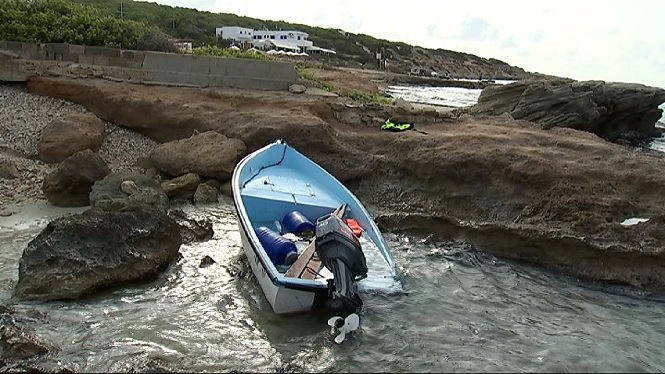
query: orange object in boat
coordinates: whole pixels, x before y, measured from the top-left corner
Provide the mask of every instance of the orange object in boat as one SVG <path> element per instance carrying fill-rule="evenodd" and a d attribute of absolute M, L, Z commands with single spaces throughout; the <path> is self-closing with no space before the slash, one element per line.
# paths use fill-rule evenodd
<path fill-rule="evenodd" d="M 344 220 L 351 229 L 356 236 L 360 236 L 362 233 L 362 229 L 360 225 L 358 224 L 357 220 L 350 218 L 345 218 Z"/>

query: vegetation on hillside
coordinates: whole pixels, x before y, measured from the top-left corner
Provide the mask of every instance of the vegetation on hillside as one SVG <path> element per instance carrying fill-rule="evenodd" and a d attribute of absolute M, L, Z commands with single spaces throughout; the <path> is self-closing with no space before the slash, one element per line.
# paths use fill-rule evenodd
<path fill-rule="evenodd" d="M 309 34 L 309 39 L 317 46 L 334 50 L 337 54 L 324 57 L 336 63 L 371 66 L 375 63 L 375 52 L 382 51 L 391 60 L 400 60 L 411 57 L 419 51 L 426 51 L 435 55 L 456 60 L 475 60 L 490 64 L 506 64 L 497 60 L 488 60 L 469 54 L 441 49 L 432 50 L 377 38 L 363 34 L 356 34 L 337 29 L 315 27 L 281 21 L 262 20 L 228 13 L 214 13 L 188 8 L 163 5 L 152 2 L 143 2 L 128 0 L 71 0 L 76 2 L 93 6 L 109 16 L 146 23 L 157 27 L 174 38 L 191 40 L 196 45 L 214 45 L 223 46 L 224 41 L 218 40 L 215 36 L 215 28 L 226 26 L 240 26 L 255 29 L 295 29 Z"/>
<path fill-rule="evenodd" d="M 120 19 L 106 15 L 93 7 L 85 6 L 65 0 L 0 0 L 0 40 L 7 40 L 28 42 L 84 44 L 94 46 L 108 46 L 132 49 L 174 50 L 173 44 L 168 42 L 168 38 L 156 27 L 140 22 Z"/>

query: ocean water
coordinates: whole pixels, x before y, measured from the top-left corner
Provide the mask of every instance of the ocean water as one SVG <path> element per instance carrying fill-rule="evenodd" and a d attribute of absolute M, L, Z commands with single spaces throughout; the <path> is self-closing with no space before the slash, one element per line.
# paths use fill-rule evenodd
<path fill-rule="evenodd" d="M 472 105 L 476 103 L 482 90 L 480 89 L 468 89 L 457 87 L 436 87 L 414 86 L 389 86 L 385 93 L 394 98 L 400 98 L 410 102 L 445 106 L 454 107 L 463 107 Z"/>
<path fill-rule="evenodd" d="M 56 347 L 50 354 L 36 359 L 29 364 L 55 371 L 65 368 L 75 372 L 337 372 L 665 372 L 665 324 L 665 298 L 634 289 L 585 282 L 528 266 L 502 261 L 465 243 L 434 241 L 426 237 L 416 237 L 384 233 L 409 293 L 405 295 L 364 294 L 359 329 L 341 344 L 334 343 L 335 331 L 326 324 L 329 314 L 316 313 L 282 316 L 274 314 L 244 258 L 232 200 L 223 197 L 219 204 L 200 207 L 184 206 L 183 210 L 196 218 L 208 218 L 213 222 L 214 236 L 209 241 L 181 246 L 181 257 L 155 281 L 123 287 L 74 301 L 38 302 L 14 302 L 9 298 L 17 279 L 18 261 L 24 248 L 54 216 L 43 216 L 29 223 L 0 231 L 0 300 L 16 308 L 16 318 L 25 328 Z M 198 265 L 205 256 L 213 257 L 215 264 L 203 268 Z"/>
<path fill-rule="evenodd" d="M 661 152 L 665 152 L 665 132 L 663 133 L 662 137 L 653 140 L 651 144 L 650 143 L 650 148 Z M 664 113 L 660 120 L 656 123 L 656 127 L 663 129 L 665 131 L 665 107 L 665 103 L 659 106 L 659 107 Z"/>
<path fill-rule="evenodd" d="M 453 107 L 464 107 L 474 105 L 477 101 L 482 91 L 481 89 L 468 89 L 456 87 L 436 87 L 414 86 L 389 86 L 386 92 L 389 96 L 396 98 L 401 98 L 410 102 Z M 663 137 L 655 139 L 650 143 L 650 148 L 657 151 L 665 152 L 665 132 Z M 665 112 L 663 116 L 656 126 L 665 129 Z M 505 84 L 510 83 L 513 81 L 496 81 L 497 84 Z M 665 111 L 665 103 L 659 107 Z"/>

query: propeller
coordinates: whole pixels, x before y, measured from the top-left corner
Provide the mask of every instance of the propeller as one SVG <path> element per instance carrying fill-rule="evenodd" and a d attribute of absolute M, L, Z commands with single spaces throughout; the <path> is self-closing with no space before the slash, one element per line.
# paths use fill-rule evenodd
<path fill-rule="evenodd" d="M 359 317 L 357 313 L 353 313 L 348 316 L 344 318 L 337 316 L 333 317 L 328 320 L 328 326 L 334 327 L 338 329 L 340 333 L 335 337 L 335 341 L 338 345 L 343 342 L 346 336 L 346 334 L 356 330 L 359 326 Z"/>

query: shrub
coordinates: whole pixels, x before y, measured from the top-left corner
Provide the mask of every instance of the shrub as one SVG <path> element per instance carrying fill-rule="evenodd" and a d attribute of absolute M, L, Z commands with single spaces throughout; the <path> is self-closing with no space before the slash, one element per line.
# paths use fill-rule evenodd
<path fill-rule="evenodd" d="M 139 22 L 122 20 L 104 15 L 95 8 L 74 3 L 64 0 L 0 0 L 0 40 L 7 40 L 38 43 L 69 43 L 96 46 L 123 47 L 133 49 L 151 33 L 157 33 L 155 28 Z"/>
<path fill-rule="evenodd" d="M 378 94 L 370 94 L 358 91 L 351 91 L 348 96 L 355 101 L 363 103 L 373 103 L 390 104 L 394 102 L 394 99 Z"/>
<path fill-rule="evenodd" d="M 333 84 L 320 78 L 310 71 L 302 69 L 298 69 L 296 65 L 298 73 L 299 78 L 313 82 L 315 86 L 321 89 L 331 92 L 337 89 Z"/>
<path fill-rule="evenodd" d="M 136 49 L 141 50 L 156 51 L 176 53 L 180 53 L 180 51 L 169 39 L 167 35 L 160 31 L 155 30 L 147 33 L 137 42 Z"/>

